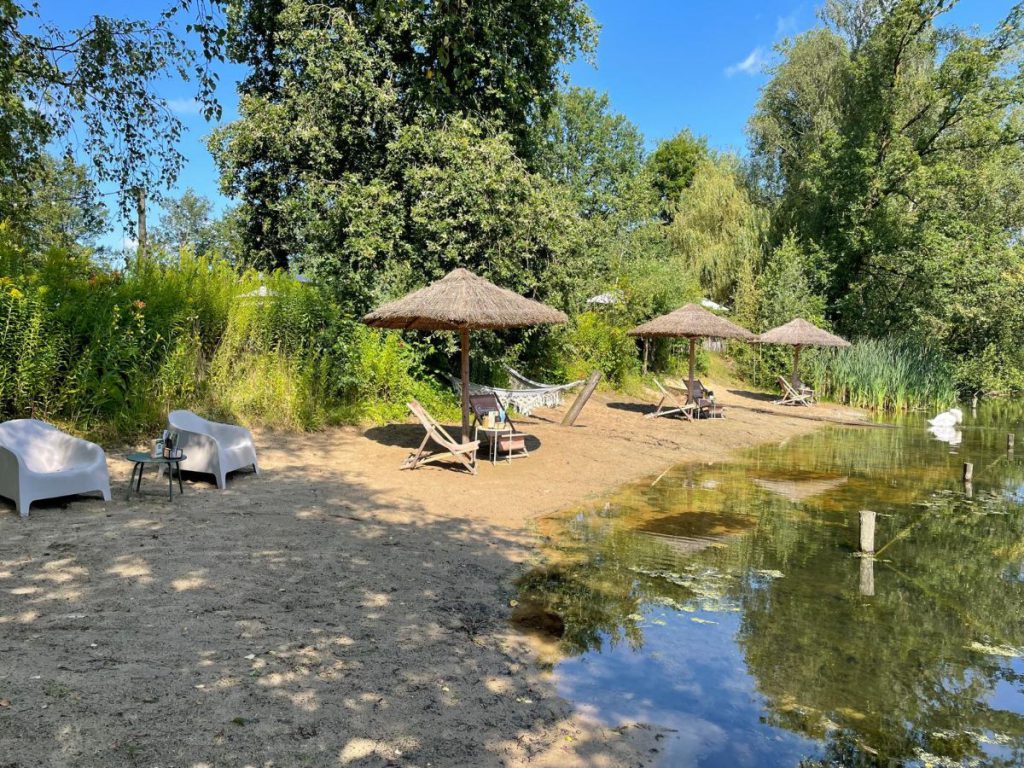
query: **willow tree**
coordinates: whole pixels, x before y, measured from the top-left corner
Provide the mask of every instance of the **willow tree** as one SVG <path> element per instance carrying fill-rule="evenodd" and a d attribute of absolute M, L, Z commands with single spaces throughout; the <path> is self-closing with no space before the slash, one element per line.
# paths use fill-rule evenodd
<path fill-rule="evenodd" d="M 762 262 L 763 236 L 768 222 L 766 211 L 752 200 L 739 175 L 739 164 L 735 158 L 724 156 L 706 160 L 697 167 L 688 189 L 681 195 L 673 209 L 673 217 L 669 227 L 670 241 L 688 269 L 698 276 L 704 289 L 720 302 L 730 300 L 745 261 L 760 267 Z"/>

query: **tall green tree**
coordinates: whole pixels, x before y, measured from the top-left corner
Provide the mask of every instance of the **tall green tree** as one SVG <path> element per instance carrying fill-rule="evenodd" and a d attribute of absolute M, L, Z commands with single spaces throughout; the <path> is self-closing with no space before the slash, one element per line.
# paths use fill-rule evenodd
<path fill-rule="evenodd" d="M 669 240 L 688 270 L 699 280 L 705 291 L 719 301 L 730 301 L 743 263 L 750 262 L 757 271 L 761 268 L 764 233 L 768 223 L 765 211 L 751 197 L 740 174 L 741 169 L 737 157 L 724 156 L 716 159 L 706 159 L 697 166 L 687 191 L 674 206 L 674 216 L 668 227 Z"/>
<path fill-rule="evenodd" d="M 691 184 L 699 166 L 710 156 L 706 138 L 696 136 L 688 129 L 684 129 L 672 138 L 661 142 L 649 158 L 649 163 L 654 185 L 662 200 L 662 215 L 667 220 L 671 219 L 674 208 L 683 193 Z"/>
<path fill-rule="evenodd" d="M 191 248 L 196 255 L 205 255 L 213 247 L 215 235 L 213 216 L 213 203 L 206 197 L 198 194 L 191 188 L 187 188 L 179 197 L 166 197 L 161 204 L 162 211 L 157 225 L 152 232 L 152 240 L 175 251 L 185 248 Z"/>
<path fill-rule="evenodd" d="M 765 187 L 775 194 L 774 230 L 777 238 L 790 231 L 814 258 L 808 266 L 809 277 L 827 302 L 827 313 L 841 331 L 853 335 L 915 334 L 941 340 L 948 352 L 965 362 L 982 351 L 986 338 L 1006 336 L 1005 323 L 1018 321 L 993 315 L 994 297 L 1021 262 L 1019 235 L 1024 219 L 1020 201 L 1024 183 L 1024 123 L 1020 107 L 1024 89 L 1020 58 L 1022 9 L 1018 4 L 987 37 L 941 24 L 954 0 L 909 1 L 843 0 L 826 5 L 823 26 L 787 42 L 751 121 L 752 148 Z M 1008 348 L 994 365 L 1005 373 L 1020 368 L 1019 354 Z"/>
<path fill-rule="evenodd" d="M 434 253 L 449 253 L 440 262 L 451 261 L 451 243 L 419 241 L 424 231 L 460 239 L 432 222 L 417 223 L 416 185 L 425 182 L 432 152 L 447 154 L 457 170 L 452 185 L 469 197 L 450 200 L 453 212 L 479 192 L 494 195 L 493 205 L 478 212 L 521 218 L 511 200 L 529 196 L 536 185 L 528 174 L 521 191 L 505 202 L 507 173 L 530 174 L 537 136 L 534 124 L 542 121 L 555 99 L 560 64 L 593 46 L 593 24 L 580 0 L 541 0 L 479 4 L 456 1 L 426 4 L 334 2 L 314 5 L 298 0 L 255 0 L 229 4 L 229 51 L 234 58 L 249 64 L 251 72 L 242 85 L 240 119 L 213 134 L 211 145 L 226 191 L 241 198 L 241 212 L 248 225 L 243 241 L 250 262 L 259 267 L 286 267 L 294 257 L 327 274 L 355 276 L 383 271 L 400 284 L 415 242 L 427 263 Z M 530 247 L 522 249 L 520 272 L 529 276 L 538 267 Z M 507 167 L 480 158 L 478 151 L 507 156 Z M 519 222 L 497 222 L 502 232 L 517 232 Z M 362 282 L 345 283 L 358 295 Z M 472 225 L 467 220 L 456 229 L 464 234 Z M 423 263 L 414 274 L 431 274 Z M 373 280 L 375 291 L 389 283 Z"/>
<path fill-rule="evenodd" d="M 628 216 L 638 215 L 628 207 L 635 202 L 637 178 L 642 174 L 645 157 L 643 136 L 637 127 L 624 116 L 611 110 L 608 96 L 590 89 L 571 87 L 559 92 L 557 103 L 541 126 L 535 165 L 542 174 L 572 190 L 582 216 L 609 216 L 619 211 Z"/>
<path fill-rule="evenodd" d="M 44 147 L 57 148 L 59 154 L 85 156 L 93 179 L 116 184 L 122 213 L 133 209 L 137 187 L 155 198 L 176 178 L 184 160 L 176 145 L 183 126 L 154 88 L 157 80 L 170 75 L 186 81 L 194 79 L 207 117 L 219 115 L 219 107 L 213 96 L 215 79 L 204 56 L 195 54 L 183 40 L 173 20 L 175 5 L 155 20 L 137 20 L 95 15 L 81 28 L 67 29 L 40 17 L 37 6 L 10 0 L 0 0 L 0 84 L 4 85 L 0 123 L 0 219 L 12 215 L 10 206 L 31 182 L 30 176 L 38 170 Z"/>

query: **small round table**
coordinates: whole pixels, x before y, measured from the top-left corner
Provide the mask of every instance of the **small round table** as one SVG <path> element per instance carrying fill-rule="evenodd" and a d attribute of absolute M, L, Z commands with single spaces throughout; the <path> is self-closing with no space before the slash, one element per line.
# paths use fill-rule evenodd
<path fill-rule="evenodd" d="M 499 426 L 491 427 L 485 427 L 480 424 L 476 425 L 475 439 L 479 441 L 479 433 L 483 431 L 488 437 L 488 452 L 492 465 L 496 464 L 499 457 L 499 443 L 502 436 L 508 440 L 508 444 L 505 458 L 509 463 L 514 456 L 513 451 L 512 437 L 524 437 L 523 433 L 517 432 L 506 422 Z"/>
<path fill-rule="evenodd" d="M 176 471 L 178 476 L 179 494 L 183 494 L 180 463 L 187 458 L 184 454 L 173 458 L 155 457 L 148 453 L 140 452 L 130 454 L 126 457 L 128 461 L 134 462 L 128 488 L 128 497 L 130 501 L 133 487 L 137 495 L 141 495 L 141 482 L 145 466 L 150 464 L 167 468 L 169 488 L 169 499 L 173 501 L 173 478 Z"/>

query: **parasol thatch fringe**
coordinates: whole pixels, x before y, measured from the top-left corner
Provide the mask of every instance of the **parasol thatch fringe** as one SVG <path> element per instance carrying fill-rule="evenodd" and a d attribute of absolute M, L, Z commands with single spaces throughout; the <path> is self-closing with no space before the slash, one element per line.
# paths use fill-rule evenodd
<path fill-rule="evenodd" d="M 818 327 L 800 317 L 789 322 L 759 335 L 755 340 L 760 343 L 799 346 L 850 347 L 849 342 Z"/>
<path fill-rule="evenodd" d="M 727 338 L 750 340 L 755 336 L 745 329 L 718 316 L 695 304 L 687 304 L 680 308 L 651 320 L 629 331 L 629 335 L 650 338 L 654 337 Z"/>
<path fill-rule="evenodd" d="M 457 268 L 438 281 L 396 300 L 383 305 L 365 316 L 362 321 L 369 326 L 395 329 L 428 330 L 499 329 L 550 323 L 564 323 L 569 319 L 560 311 L 495 285 L 463 268 Z"/>

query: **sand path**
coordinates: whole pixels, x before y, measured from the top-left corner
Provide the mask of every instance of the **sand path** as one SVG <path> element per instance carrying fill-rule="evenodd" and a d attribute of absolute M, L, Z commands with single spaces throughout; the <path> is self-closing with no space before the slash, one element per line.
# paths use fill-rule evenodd
<path fill-rule="evenodd" d="M 803 433 L 821 425 L 744 393 L 721 390 L 718 398 L 730 407 L 726 420 L 695 423 L 640 418 L 649 406 L 610 392 L 596 395 L 573 428 L 561 428 L 557 411 L 542 411 L 519 425 L 532 435 L 530 458 L 492 466 L 484 461 L 476 478 L 435 466 L 402 473 L 397 467 L 423 434 L 416 424 L 304 434 L 257 433 L 263 475 L 235 474 L 224 493 L 199 476 L 186 481 L 185 495 L 168 503 L 154 477 L 144 481 L 145 498 L 124 501 L 129 468 L 122 450 L 109 450 L 115 501 L 106 505 L 80 498 L 40 504 L 21 522 L 7 504 L 0 511 L 0 766 L 360 766 L 642 766 L 656 761 L 659 733 L 641 723 L 610 729 L 588 721 L 556 696 L 551 676 L 539 668 L 527 642 L 508 628 L 513 579 L 531 553 L 531 518 L 564 508 L 677 462 L 726 460 L 734 450 Z M 848 410 L 821 407 L 816 417 L 861 418 Z"/>

